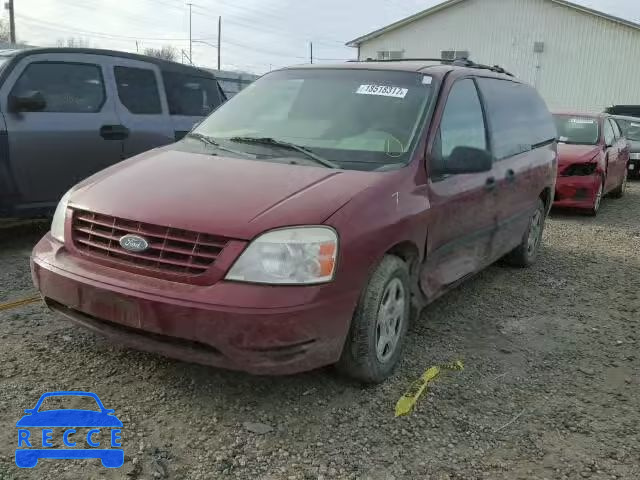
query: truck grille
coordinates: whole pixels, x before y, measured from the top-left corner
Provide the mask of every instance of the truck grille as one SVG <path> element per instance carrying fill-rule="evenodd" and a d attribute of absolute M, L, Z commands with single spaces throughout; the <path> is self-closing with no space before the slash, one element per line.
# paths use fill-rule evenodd
<path fill-rule="evenodd" d="M 212 265 L 227 243 L 227 239 L 207 234 L 123 219 L 111 216 L 76 209 L 73 213 L 72 238 L 75 247 L 83 253 L 155 271 L 191 275 L 202 274 Z M 121 247 L 119 242 L 121 237 L 128 234 L 136 234 L 146 239 L 150 247 L 142 252 L 131 252 Z"/>

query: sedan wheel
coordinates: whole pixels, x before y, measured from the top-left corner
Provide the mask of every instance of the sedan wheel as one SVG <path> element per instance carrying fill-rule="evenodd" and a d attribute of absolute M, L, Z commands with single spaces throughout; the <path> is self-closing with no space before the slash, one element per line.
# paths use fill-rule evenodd
<path fill-rule="evenodd" d="M 598 212 L 600 208 L 603 195 L 604 187 L 604 179 L 600 184 L 599 188 L 594 199 L 594 203 L 589 213 L 593 216 L 597 215 Z"/>

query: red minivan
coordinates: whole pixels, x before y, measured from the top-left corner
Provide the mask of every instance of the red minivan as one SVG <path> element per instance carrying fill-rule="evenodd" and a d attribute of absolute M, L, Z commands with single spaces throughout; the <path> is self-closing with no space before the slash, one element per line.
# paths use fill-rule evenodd
<path fill-rule="evenodd" d="M 556 173 L 556 131 L 553 118 L 535 90 L 496 67 L 487 67 L 466 60 L 440 66 L 427 61 L 369 62 L 292 67 L 267 74 L 219 108 L 178 143 L 143 153 L 86 179 L 62 197 L 49 233 L 35 247 L 32 258 L 33 279 L 49 307 L 75 322 L 130 346 L 194 362 L 262 374 L 288 374 L 336 363 L 342 371 L 365 382 L 384 381 L 398 363 L 412 313 L 503 256 L 516 266 L 530 266 L 538 255 L 545 219 L 554 197 Z"/>
<path fill-rule="evenodd" d="M 566 207 L 579 209 L 595 216 L 599 211 L 602 199 L 607 194 L 615 198 L 621 198 L 626 190 L 630 152 L 630 146 L 624 137 L 617 123 L 608 114 L 570 113 L 554 113 L 554 118 L 558 132 L 558 156 L 559 162 L 554 207 Z"/>

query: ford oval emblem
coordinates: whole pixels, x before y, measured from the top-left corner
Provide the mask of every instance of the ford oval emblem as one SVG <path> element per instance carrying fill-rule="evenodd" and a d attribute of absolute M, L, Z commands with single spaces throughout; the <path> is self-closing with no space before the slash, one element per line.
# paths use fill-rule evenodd
<path fill-rule="evenodd" d="M 132 252 L 142 252 L 148 249 L 149 245 L 148 241 L 144 238 L 138 235 L 132 234 L 128 234 L 120 238 L 119 242 L 122 247 L 126 250 Z"/>

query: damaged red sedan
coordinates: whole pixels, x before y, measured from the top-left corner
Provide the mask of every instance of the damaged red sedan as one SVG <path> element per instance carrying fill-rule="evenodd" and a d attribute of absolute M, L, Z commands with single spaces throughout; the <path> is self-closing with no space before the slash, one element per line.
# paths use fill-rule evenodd
<path fill-rule="evenodd" d="M 553 207 L 577 208 L 595 216 L 598 212 L 604 195 L 616 198 L 622 197 L 626 189 L 630 149 L 617 124 L 611 117 L 605 114 L 559 113 L 555 113 L 554 117 L 558 133 L 558 176 Z"/>
<path fill-rule="evenodd" d="M 119 343 L 189 361 L 262 374 L 288 374 L 336 363 L 342 371 L 364 382 L 380 382 L 390 375 L 399 361 L 411 314 L 501 257 L 518 267 L 531 266 L 538 257 L 545 221 L 552 200 L 556 176 L 556 131 L 552 116 L 535 90 L 496 67 L 478 66 L 466 60 L 457 65 L 434 65 L 430 62 L 369 62 L 289 68 L 269 73 L 221 106 L 181 141 L 128 159 L 81 182 L 60 200 L 49 232 L 35 247 L 32 258 L 33 279 L 50 309 Z"/>

